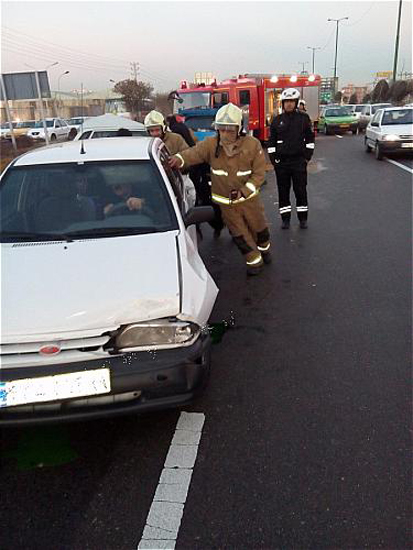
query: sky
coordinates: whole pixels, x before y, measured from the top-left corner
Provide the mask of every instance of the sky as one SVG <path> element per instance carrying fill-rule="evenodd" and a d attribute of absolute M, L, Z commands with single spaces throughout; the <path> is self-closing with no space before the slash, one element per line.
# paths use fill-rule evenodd
<path fill-rule="evenodd" d="M 321 48 L 315 54 L 315 72 L 324 76 L 333 76 L 336 23 L 326 20 L 350 17 L 339 24 L 337 70 L 340 88 L 350 83 L 361 85 L 373 82 L 375 72 L 392 70 L 398 8 L 398 1 L 272 1 L 257 2 L 237 1 L 146 2 L 142 1 L 23 1 L 16 0 L 1 2 L 1 24 L 2 30 L 1 67 L 3 73 L 25 71 L 32 69 L 43 70 L 53 63 L 59 63 L 47 70 L 52 90 L 70 91 L 81 88 L 97 91 L 112 87 L 113 83 L 131 76 L 130 62 L 138 63 L 138 78 L 153 85 L 156 91 L 163 92 L 176 88 L 183 79 L 192 81 L 196 71 L 212 72 L 219 80 L 246 73 L 299 73 L 304 68 L 312 72 L 312 53 L 308 46 Z M 398 71 L 412 71 L 412 0 L 403 0 Z"/>

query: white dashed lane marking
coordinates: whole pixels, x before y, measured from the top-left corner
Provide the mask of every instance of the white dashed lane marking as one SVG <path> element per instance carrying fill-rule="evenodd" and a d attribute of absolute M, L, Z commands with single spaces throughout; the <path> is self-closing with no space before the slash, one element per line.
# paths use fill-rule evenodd
<path fill-rule="evenodd" d="M 394 159 L 385 158 L 386 161 L 408 172 L 411 174 L 413 174 L 413 169 L 403 164 L 393 160 Z"/>
<path fill-rule="evenodd" d="M 151 507 L 149 511 L 141 540 L 138 546 L 138 550 L 174 550 L 183 514 L 186 500 L 197 455 L 205 418 L 204 413 L 190 413 L 182 412 L 178 421 L 174 435 L 168 452 Z"/>

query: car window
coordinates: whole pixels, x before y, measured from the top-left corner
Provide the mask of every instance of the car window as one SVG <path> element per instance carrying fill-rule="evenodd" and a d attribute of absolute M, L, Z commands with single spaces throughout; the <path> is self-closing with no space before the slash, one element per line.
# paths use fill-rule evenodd
<path fill-rule="evenodd" d="M 328 117 L 339 117 L 346 116 L 350 114 L 351 114 L 349 108 L 345 107 L 340 107 L 332 109 L 327 109 L 325 112 L 325 116 Z"/>
<path fill-rule="evenodd" d="M 382 123 L 384 125 L 413 124 L 413 109 L 399 109 L 397 110 L 385 110 L 384 113 Z"/>
<path fill-rule="evenodd" d="M 101 130 L 97 131 L 94 131 L 93 136 L 92 134 L 92 139 L 100 138 L 113 137 L 119 137 L 117 134 L 117 130 Z M 146 131 L 144 130 L 139 130 L 137 131 L 131 131 L 132 135 L 132 137 L 143 136 L 147 137 L 148 135 Z"/>
<path fill-rule="evenodd" d="M 370 113 L 370 105 L 367 105 L 363 108 L 362 113 L 364 115 L 369 115 Z"/>
<path fill-rule="evenodd" d="M 0 227 L 2 240 L 19 239 L 26 233 L 25 240 L 41 240 L 49 234 L 82 235 L 82 238 L 94 238 L 115 233 L 121 235 L 167 231 L 178 227 L 174 209 L 161 175 L 155 164 L 149 161 L 90 162 L 80 166 L 76 164 L 59 164 L 24 167 L 13 167 L 7 171 L 1 182 L 0 193 Z M 42 238 L 34 236 L 29 238 L 27 234 L 43 233 Z M 21 235 L 14 237 L 10 233 L 17 233 Z"/>
<path fill-rule="evenodd" d="M 387 104 L 377 104 L 379 105 L 375 105 L 371 107 L 372 112 L 374 115 L 377 111 L 378 110 L 383 108 L 389 105 Z"/>
<path fill-rule="evenodd" d="M 360 105 L 356 105 L 355 108 L 355 112 L 357 113 L 361 113 L 363 111 L 364 107 L 365 106 Z"/>
<path fill-rule="evenodd" d="M 59 120 L 55 120 L 55 128 L 60 128 L 61 126 L 61 124 Z"/>
<path fill-rule="evenodd" d="M 67 127 L 67 123 L 63 120 L 60 120 L 60 123 L 63 128 Z"/>

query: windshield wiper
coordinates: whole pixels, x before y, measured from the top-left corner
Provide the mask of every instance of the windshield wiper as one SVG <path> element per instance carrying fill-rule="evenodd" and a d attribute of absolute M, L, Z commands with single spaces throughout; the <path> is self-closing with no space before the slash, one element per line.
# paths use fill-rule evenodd
<path fill-rule="evenodd" d="M 96 237 L 124 236 L 139 234 L 155 233 L 163 230 L 155 227 L 144 226 L 146 227 L 120 227 L 96 228 L 87 230 L 71 231 L 66 235 L 70 238 L 78 238 L 87 237 L 91 238 Z"/>
<path fill-rule="evenodd" d="M 64 241 L 69 242 L 72 240 L 70 236 L 66 234 L 58 233 L 46 233 L 30 232 L 8 231 L 0 231 L 0 240 L 9 239 L 23 241 Z"/>

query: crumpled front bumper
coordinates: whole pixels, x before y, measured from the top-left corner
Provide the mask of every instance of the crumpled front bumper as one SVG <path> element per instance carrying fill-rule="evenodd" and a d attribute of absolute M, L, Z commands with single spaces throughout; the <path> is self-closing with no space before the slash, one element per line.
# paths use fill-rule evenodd
<path fill-rule="evenodd" d="M 105 362 L 100 360 L 47 366 L 30 367 L 1 370 L 1 382 L 90 370 L 105 367 L 110 369 L 111 389 L 110 394 L 88 398 L 65 400 L 54 402 L 0 408 L 0 426 L 10 426 L 40 424 L 90 419 L 147 411 L 180 406 L 189 402 L 203 389 L 209 373 L 210 366 L 211 340 L 209 334 L 202 334 L 191 347 L 149 352 L 136 352 L 110 357 Z"/>

